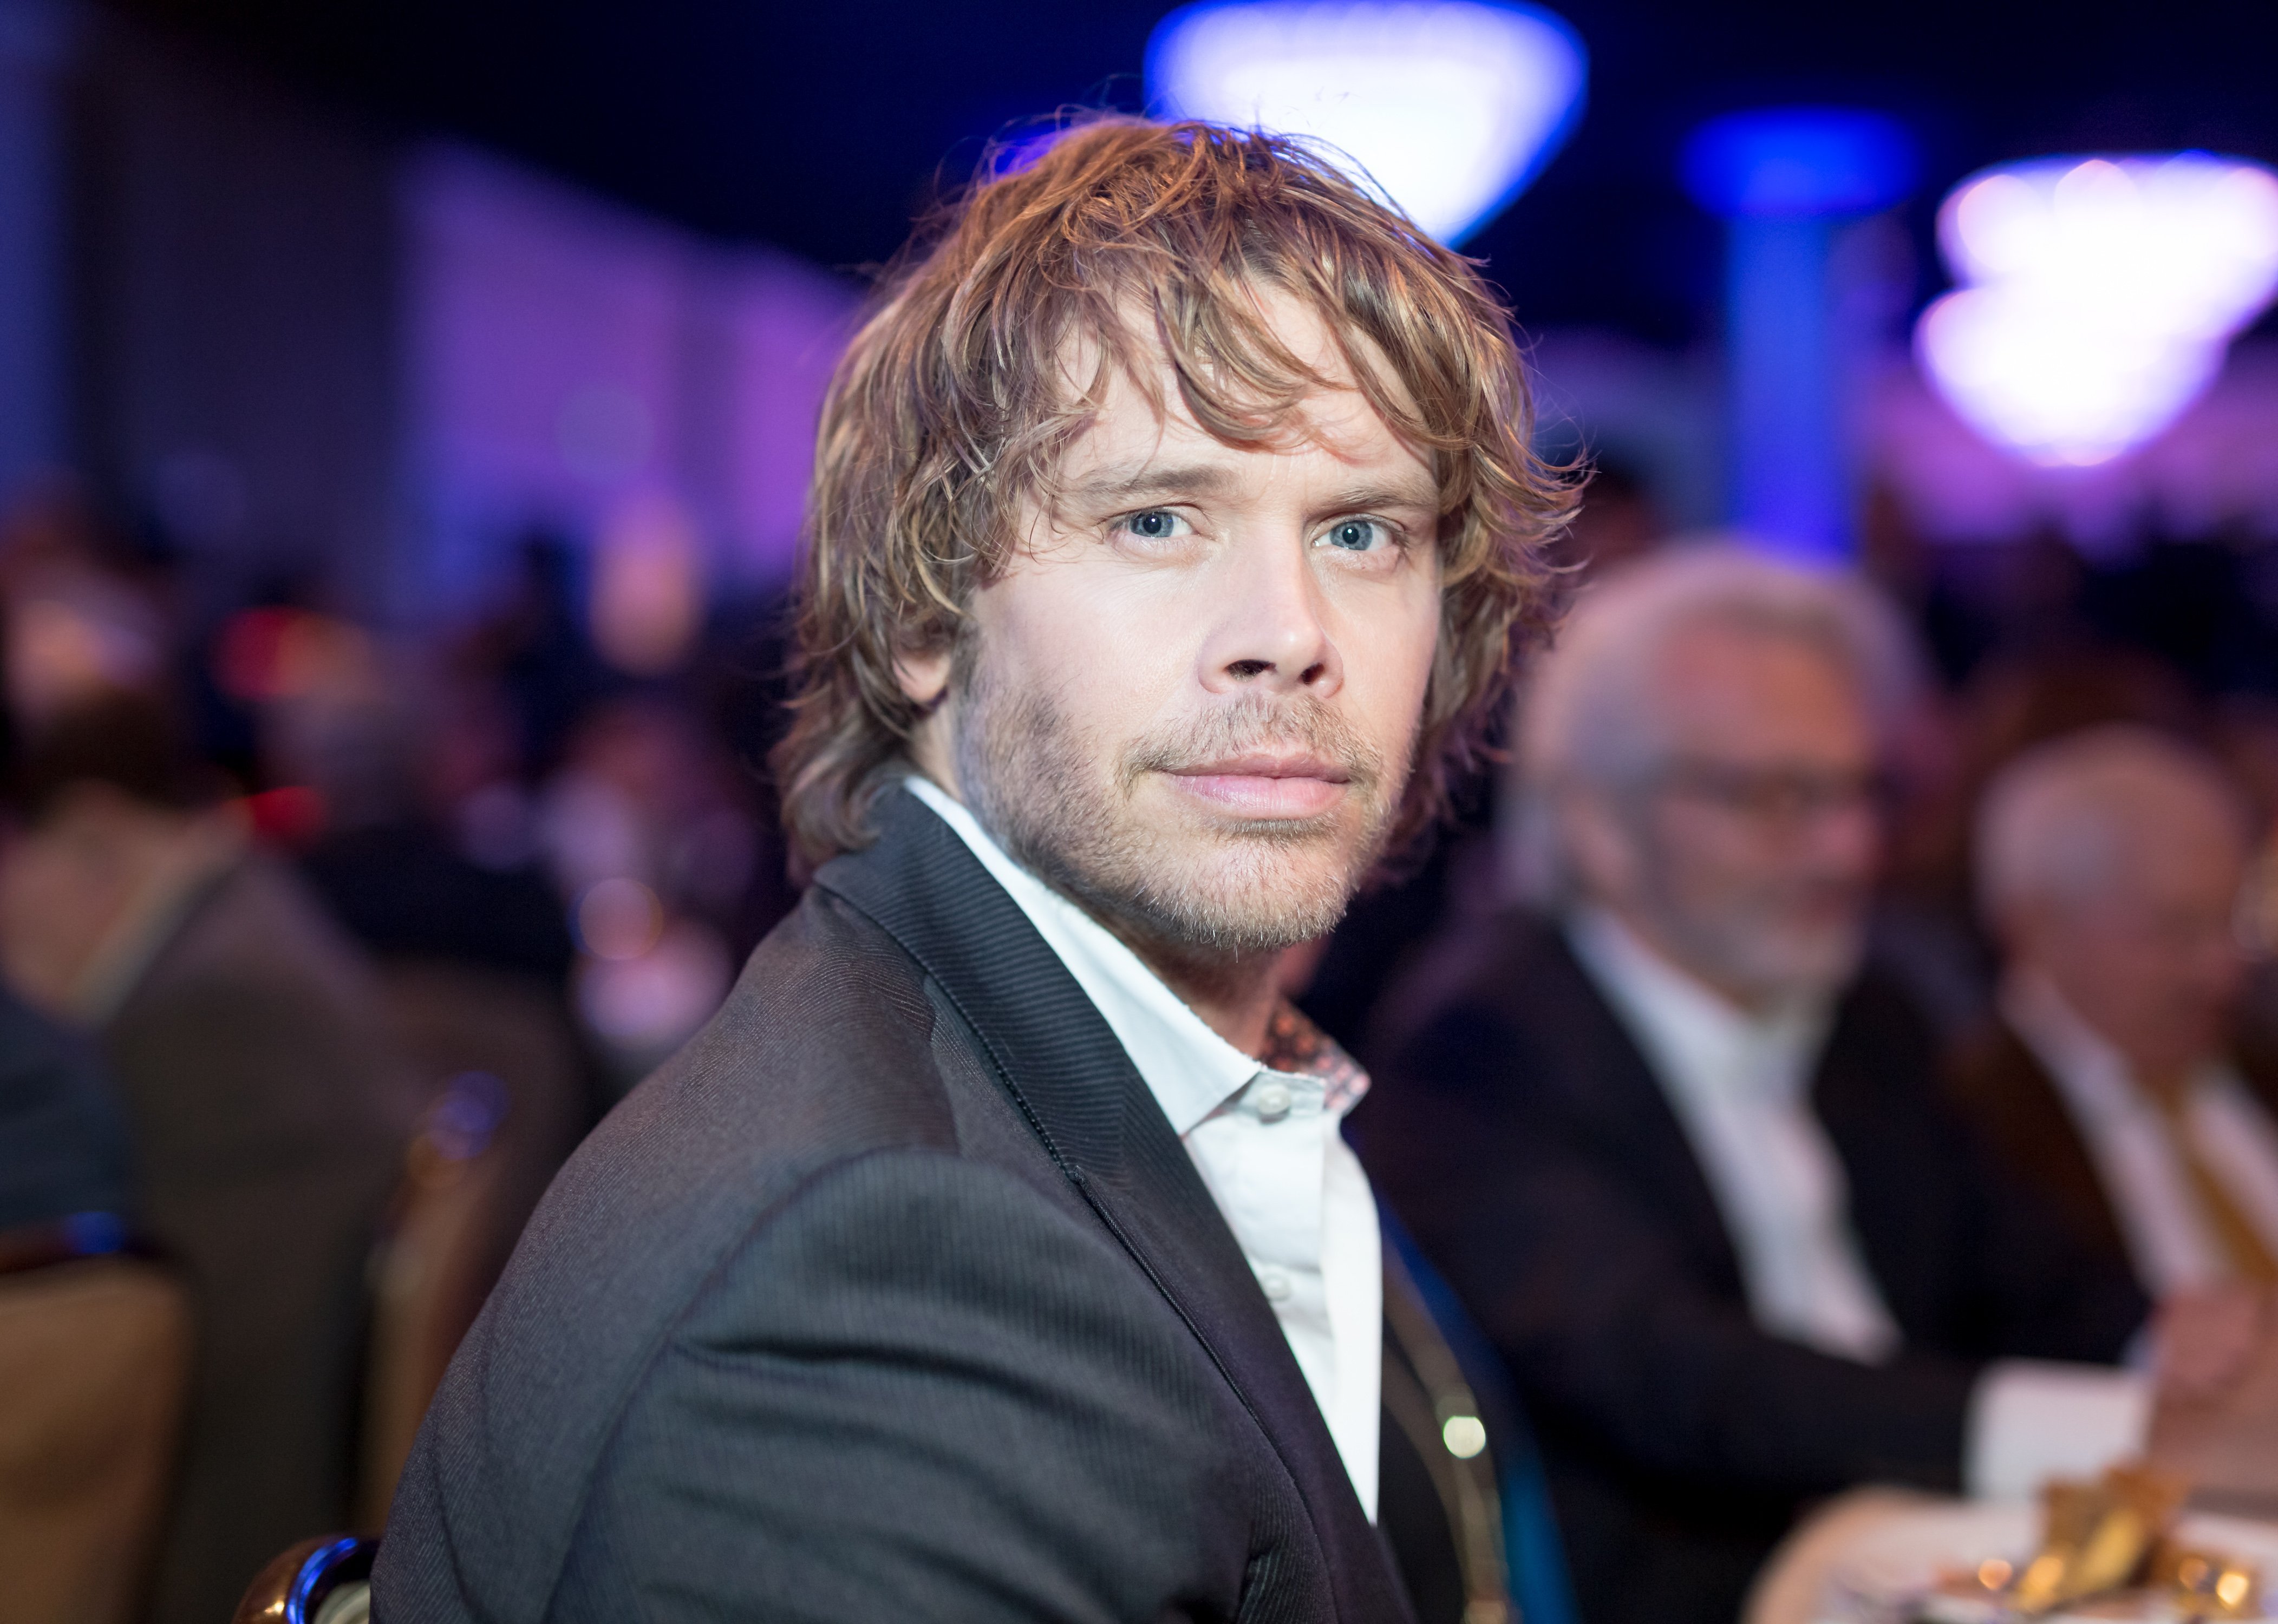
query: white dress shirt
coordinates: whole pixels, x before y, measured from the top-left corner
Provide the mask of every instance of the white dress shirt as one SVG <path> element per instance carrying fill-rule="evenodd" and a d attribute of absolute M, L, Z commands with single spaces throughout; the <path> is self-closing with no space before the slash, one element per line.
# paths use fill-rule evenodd
<path fill-rule="evenodd" d="M 1326 1071 L 1270 1069 L 1220 1038 L 1125 945 L 1089 916 L 1006 855 L 963 805 L 921 775 L 905 784 L 957 833 L 1016 903 L 1097 1008 L 1182 1142 L 1258 1281 L 1323 1415 L 1360 1501 L 1372 1522 L 1377 1505 L 1382 1322 L 1380 1240 L 1372 1193 L 1360 1163 L 1341 1136 L 1342 1120 L 1366 1087 L 1366 1077 L 1335 1051 Z"/>
<path fill-rule="evenodd" d="M 1879 1362 L 1898 1346 L 1899 1330 L 1864 1261 L 1849 1222 L 1846 1174 L 1808 1102 L 1809 1083 L 1831 1020 L 1830 999 L 1802 999 L 1759 1016 L 1742 1010 L 1662 960 L 1606 911 L 1579 911 L 1568 931 L 1572 947 L 1647 1058 L 1699 1160 L 1737 1252 L 1753 1317 L 1764 1330 L 1864 1362 Z"/>
<path fill-rule="evenodd" d="M 1809 1088 L 1831 1020 L 1829 1000 L 1800 1000 L 1759 1015 L 1738 1008 L 1670 964 L 1604 910 L 1579 909 L 1567 924 L 1569 943 L 1644 1054 L 1703 1170 L 1738 1255 L 1752 1318 L 1763 1331 L 1869 1364 L 1895 1353 L 1901 1335 L 1869 1270 L 1850 1219 L 1843 1166 L 1810 1105 Z M 2149 1420 L 2149 1384 L 2127 1372 L 2037 1361 L 2003 1361 L 1987 1368 L 1972 1395 L 1964 1474 L 1970 1493 L 1991 1498 L 2030 1496 L 2048 1475 L 2089 1474 L 2140 1450 Z"/>
<path fill-rule="evenodd" d="M 2207 1217 L 2167 1115 L 2137 1082 L 2124 1056 L 2075 1012 L 2045 976 L 2022 970 L 2005 982 L 2000 1001 L 2003 1016 L 2052 1078 L 2100 1178 L 2139 1277 L 2153 1296 L 2218 1284 L 2231 1272 L 2229 1261 Z M 2190 1082 L 2179 1113 L 2182 1129 L 2202 1166 L 2265 1245 L 2278 1254 L 2278 1127 L 2228 1064 L 2218 1061 L 2204 1065 Z"/>

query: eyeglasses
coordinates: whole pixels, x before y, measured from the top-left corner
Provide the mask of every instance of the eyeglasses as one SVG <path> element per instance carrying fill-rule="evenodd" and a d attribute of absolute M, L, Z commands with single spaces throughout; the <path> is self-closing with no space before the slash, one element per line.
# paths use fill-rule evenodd
<path fill-rule="evenodd" d="M 1891 798 L 1888 780 L 1877 772 L 1829 772 L 1803 767 L 1747 767 L 1696 759 L 1679 759 L 1664 766 L 1649 783 L 1655 792 L 1705 802 L 1764 827 L 1800 829 L 1836 816 L 1854 813 L 1881 814 Z"/>

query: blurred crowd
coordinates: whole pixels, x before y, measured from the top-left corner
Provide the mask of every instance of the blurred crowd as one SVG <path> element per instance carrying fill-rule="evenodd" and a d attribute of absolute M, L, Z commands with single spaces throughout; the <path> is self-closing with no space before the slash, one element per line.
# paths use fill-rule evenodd
<path fill-rule="evenodd" d="M 1662 540 L 1631 488 L 1578 524 L 1571 602 L 1512 718 L 1506 771 L 1444 863 L 1439 906 L 1423 931 L 1344 929 L 1329 945 L 1310 996 L 1322 1020 L 1350 1034 L 1379 1082 L 1352 1126 L 1377 1186 L 1485 1325 L 1534 1422 L 1581 1617 L 1597 1624 L 1732 1619 L 1779 1542 L 1814 1503 L 1866 1483 L 2007 1499 L 2147 1451 L 2205 1490 L 2278 1494 L 2272 1419 L 2209 1398 L 2273 1337 L 2269 1290 L 2278 1280 L 2278 1009 L 2267 964 L 2278 885 L 2270 602 L 2248 547 L 2160 545 L 2098 571 L 2054 537 L 1976 558 L 1937 560 L 1878 515 L 1860 570 L 1800 568 L 1731 536 Z M 2167 1420 L 2178 1401 L 2216 1405 L 2207 1438 L 2182 1442 Z M 2180 615 L 2171 577 L 2184 568 L 2208 595 Z"/>
<path fill-rule="evenodd" d="M 1462 823 L 1287 971 L 1307 1010 L 1379 1076 L 1353 1129 L 1377 1182 L 1495 1342 L 1534 1421 L 1581 1607 L 1591 1624 L 1725 1618 L 1800 1506 L 1857 1481 L 2014 1491 L 2023 1446 L 1991 1425 L 1988 1361 L 2139 1361 L 2158 1306 L 2278 1278 L 2278 999 L 2265 958 L 2278 935 L 2278 640 L 2249 546 L 2166 543 L 2098 568 L 2053 536 L 1962 555 L 1923 546 L 1877 504 L 1857 572 L 1808 572 L 1720 537 L 1669 538 L 1642 484 L 1607 469 L 1563 545 L 1564 627 L 1535 665 L 1499 766 L 1469 788 Z M 707 1018 L 746 953 L 795 900 L 763 766 L 786 696 L 776 605 L 706 602 L 664 552 L 615 559 L 563 537 L 523 538 L 510 586 L 466 623 L 392 635 L 289 586 L 212 614 L 173 563 L 54 492 L 20 503 L 0 533 L 0 645 L 9 762 L 0 903 L 0 1266 L 73 1357 L 41 1439 L 0 1444 L 8 1460 L 86 1454 L 80 1487 L 39 1484 L 46 1567 L 100 1580 L 163 1621 L 219 1620 L 270 1556 L 327 1529 L 376 1529 L 424 1402 L 553 1172 L 600 1115 Z"/>
<path fill-rule="evenodd" d="M 52 1435 L 23 1441 L 30 1470 L 98 1454 L 107 1466 L 77 1490 L 73 1538 L 37 1552 L 38 1566 L 98 1587 L 141 1583 L 134 1508 L 151 1507 L 150 1618 L 204 1623 L 228 1616 L 252 1574 L 287 1545 L 327 1529 L 377 1527 L 427 1398 L 554 1170 L 603 1110 L 710 1016 L 744 956 L 792 901 L 761 760 L 775 728 L 781 664 L 766 603 L 707 608 L 686 579 L 532 535 L 490 610 L 420 642 L 384 635 L 289 589 L 201 621 L 185 571 L 58 492 L 21 504 L 0 534 L 0 627 L 8 735 L 8 832 L 0 865 L 0 1027 L 12 1036 L 0 1060 L 0 1229 L 20 1267 L 99 1256 L 108 1285 L 87 1303 L 42 1308 L 66 1346 L 120 1336 L 120 1318 L 144 1346 L 143 1368 L 79 1369 Z M 142 1394 L 138 1437 L 118 1420 L 126 1391 Z"/>

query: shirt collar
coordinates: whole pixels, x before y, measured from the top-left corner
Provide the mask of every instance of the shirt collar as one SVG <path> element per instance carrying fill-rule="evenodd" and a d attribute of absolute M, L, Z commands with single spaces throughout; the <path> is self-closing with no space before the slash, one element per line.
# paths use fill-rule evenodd
<path fill-rule="evenodd" d="M 913 773 L 903 781 L 908 790 L 950 825 L 1016 903 L 1100 1011 L 1178 1135 L 1185 1136 L 1266 1070 L 1316 1078 L 1325 1086 L 1324 1109 L 1340 1114 L 1356 1102 L 1367 1086 L 1365 1074 L 1342 1050 L 1285 1001 L 1270 1019 L 1265 1062 L 1244 1054 L 1215 1033 L 1120 940 L 1004 851 L 963 804 L 926 777 Z"/>
<path fill-rule="evenodd" d="M 1807 996 L 1785 1000 L 1761 1015 L 1734 1005 L 1669 963 L 1605 908 L 1586 904 L 1573 911 L 1565 926 L 1569 943 L 1663 1074 L 1682 1073 L 1686 1081 L 1699 1076 L 1721 1073 L 1737 1086 L 1800 1097 L 1831 1018 L 1828 999 Z"/>
<path fill-rule="evenodd" d="M 2081 1017 L 2048 978 L 2030 966 L 2018 965 L 2004 977 L 1999 1000 L 2001 1014 L 2077 1109 L 2097 1121 L 2114 1122 L 2159 1110 L 2159 1106 L 2137 1083 L 2127 1056 Z M 2201 1066 L 2190 1081 L 2192 1092 L 2221 1085 L 2230 1068 L 2219 1058 Z"/>

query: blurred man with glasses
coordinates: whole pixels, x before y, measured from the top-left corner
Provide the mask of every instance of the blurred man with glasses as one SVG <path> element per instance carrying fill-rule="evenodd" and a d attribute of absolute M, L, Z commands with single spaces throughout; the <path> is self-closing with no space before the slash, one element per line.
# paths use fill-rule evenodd
<path fill-rule="evenodd" d="M 2028 1493 L 2050 1472 L 2090 1469 L 2143 1447 L 2153 1399 L 2148 1382 L 2115 1368 L 2144 1323 L 2148 1305 L 2125 1269 L 2077 1247 L 2043 1205 L 2004 1181 L 1938 1094 L 1931 1032 L 1903 994 L 1867 964 L 1867 926 L 1881 842 L 1879 767 L 1911 690 L 1908 646 L 1884 608 L 1855 583 L 1714 545 L 1668 553 L 1608 579 L 1578 606 L 1523 704 L 1518 746 L 1525 778 L 1514 849 L 1533 903 L 1478 922 L 1418 967 L 1373 1053 L 1381 1086 L 1355 1125 L 1372 1172 L 1496 1341 L 1535 1410 L 1584 1613 L 1596 1624 L 1731 1619 L 1761 1560 L 1810 1499 L 1869 1481 L 1982 1493 Z"/>

